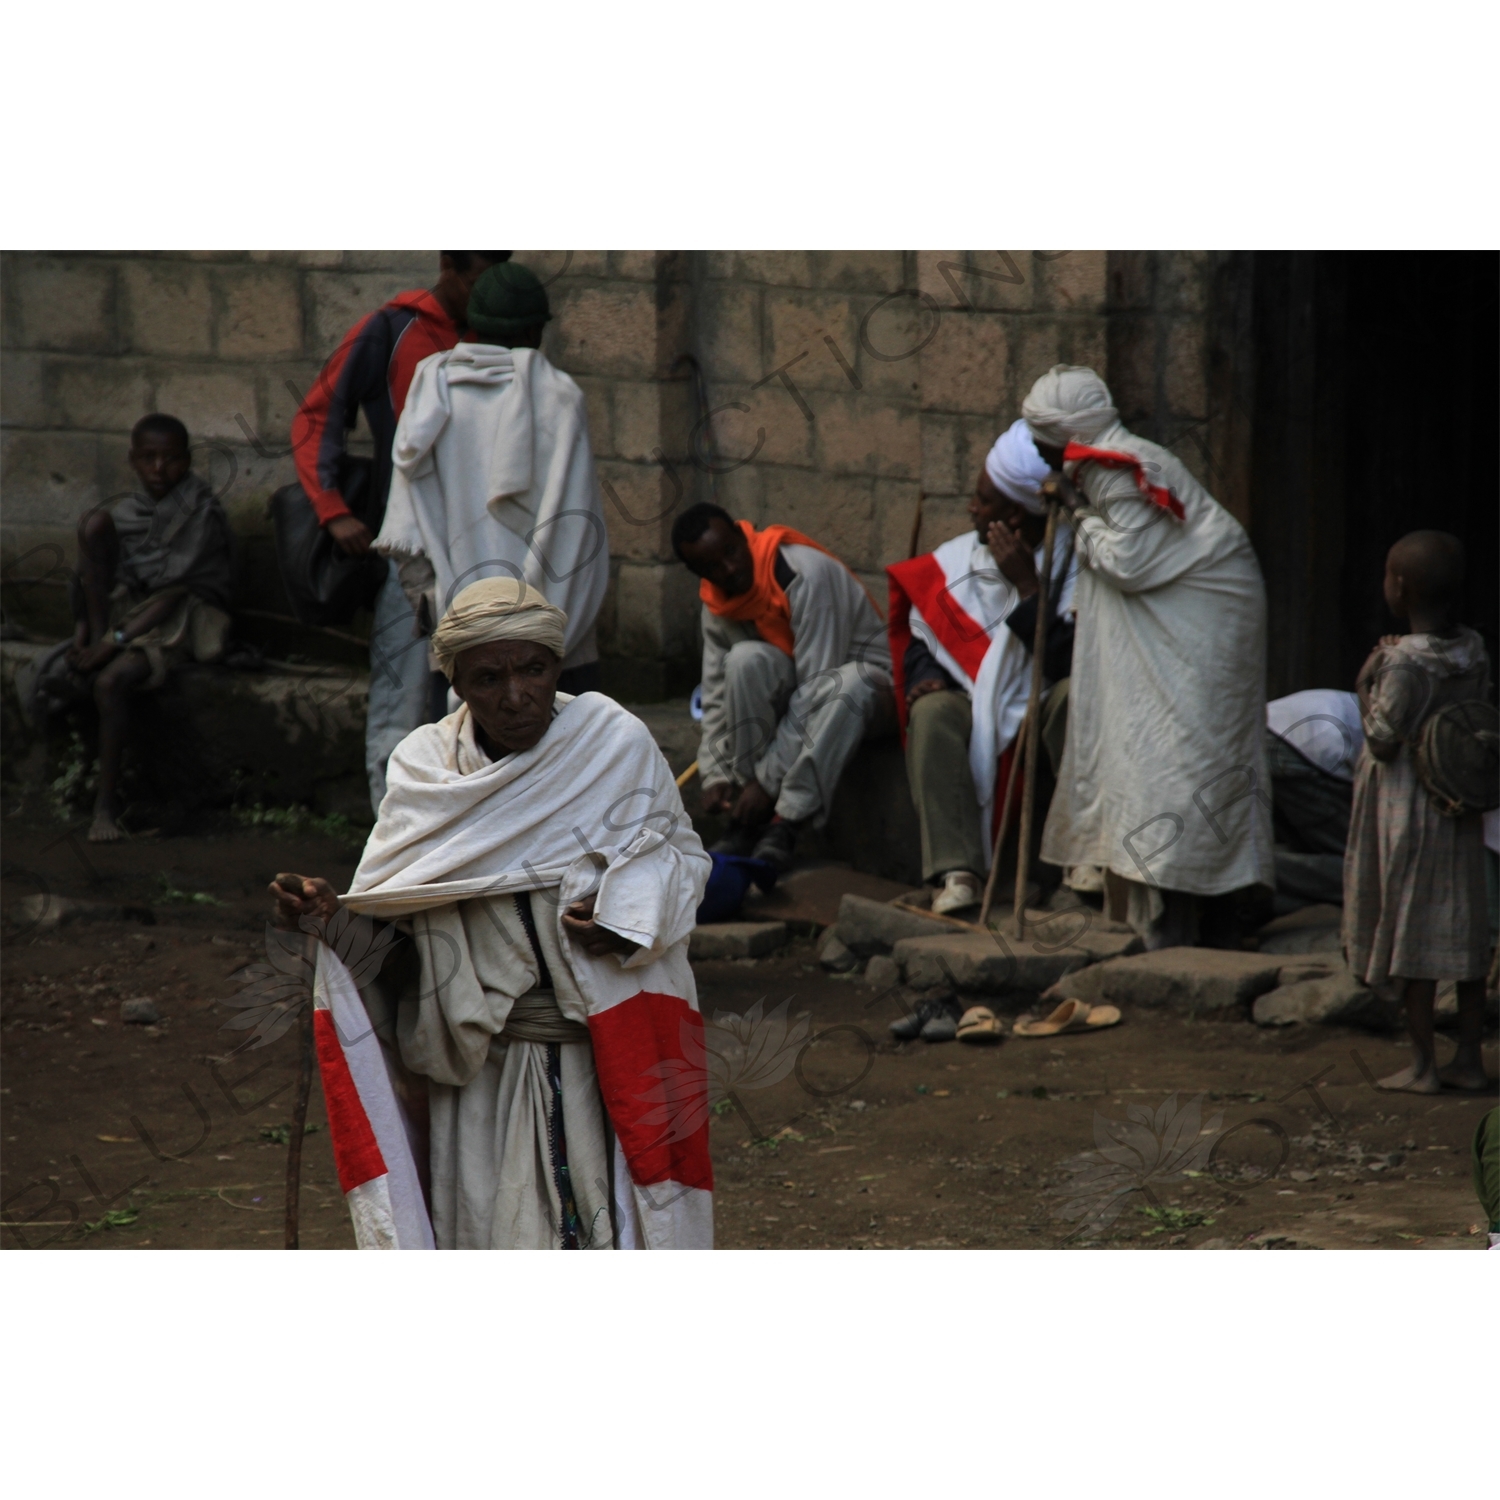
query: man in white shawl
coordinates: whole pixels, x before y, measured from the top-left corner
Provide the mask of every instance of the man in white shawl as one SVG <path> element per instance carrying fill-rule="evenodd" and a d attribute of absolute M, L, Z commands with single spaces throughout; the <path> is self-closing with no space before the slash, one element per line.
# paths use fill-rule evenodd
<path fill-rule="evenodd" d="M 468 306 L 468 326 L 477 339 L 428 357 L 417 366 L 393 441 L 393 481 L 376 549 L 397 561 L 404 590 L 427 629 L 449 609 L 460 589 L 479 579 L 508 576 L 541 590 L 567 617 L 560 688 L 574 694 L 598 688 L 596 621 L 608 582 L 609 547 L 582 391 L 570 377 L 552 365 L 538 347 L 550 312 L 545 289 L 532 272 L 515 262 L 490 266 L 476 282 Z"/>
<path fill-rule="evenodd" d="M 1067 739 L 1043 838 L 1042 859 L 1057 865 L 1100 865 L 1129 881 L 1129 919 L 1151 948 L 1201 941 L 1235 947 L 1233 903 L 1204 900 L 1274 881 L 1270 800 L 1264 749 L 1265 599 L 1261 573 L 1247 534 L 1171 452 L 1126 430 L 1103 381 L 1092 369 L 1058 365 L 1036 382 L 1021 408 L 1041 455 L 1065 474 L 1064 492 L 1073 514 L 1080 565 Z"/>
<path fill-rule="evenodd" d="M 462 589 L 433 635 L 433 650 L 462 702 L 456 713 L 410 734 L 390 757 L 388 793 L 343 906 L 410 931 L 420 982 L 388 985 L 396 1001 L 392 1028 L 375 985 L 362 986 L 372 1025 L 398 1042 L 401 1067 L 425 1079 L 430 1119 L 431 1233 L 440 1248 L 708 1248 L 713 1242 L 702 1024 L 686 947 L 711 864 L 684 811 L 669 768 L 641 721 L 600 694 L 571 697 L 556 691 L 567 635 L 564 614 L 528 585 L 500 577 Z M 274 886 L 281 923 L 324 931 L 340 902 L 325 881 L 282 875 Z M 320 956 L 319 985 L 348 981 L 330 952 Z M 324 1054 L 331 1030 L 318 1035 L 327 1093 L 342 1064 Z"/>
<path fill-rule="evenodd" d="M 1028 700 L 1043 554 L 1044 507 L 1039 486 L 1051 471 L 1038 453 L 1023 419 L 999 436 L 988 455 L 968 507 L 974 529 L 944 543 L 932 552 L 886 568 L 891 587 L 890 638 L 905 732 L 909 781 L 920 824 L 924 881 L 938 885 L 932 909 L 946 915 L 978 904 L 989 865 L 1003 758 L 1016 741 Z M 1049 594 L 1052 615 L 1043 670 L 1049 687 L 1068 677 L 1073 631 L 1071 614 L 1077 569 L 1069 529 L 1062 525 L 1055 536 Z"/>

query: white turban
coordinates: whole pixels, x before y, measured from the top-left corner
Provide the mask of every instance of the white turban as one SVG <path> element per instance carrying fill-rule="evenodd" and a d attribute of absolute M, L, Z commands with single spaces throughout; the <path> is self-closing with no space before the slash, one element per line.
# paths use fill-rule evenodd
<path fill-rule="evenodd" d="M 1034 514 L 1044 514 L 1045 506 L 1040 496 L 1040 484 L 1051 471 L 1037 450 L 1025 419 L 1018 419 L 996 441 L 985 460 L 985 471 L 996 488 L 1007 498 Z"/>
<path fill-rule="evenodd" d="M 1091 368 L 1055 364 L 1048 373 L 1037 380 L 1022 405 L 1023 417 L 1038 441 L 1054 447 L 1065 447 L 1070 440 L 1089 444 L 1119 419 L 1106 383 Z"/>
<path fill-rule="evenodd" d="M 496 577 L 474 582 L 459 593 L 432 635 L 432 649 L 441 669 L 451 682 L 458 654 L 471 647 L 503 640 L 525 640 L 540 643 L 562 659 L 567 618 L 565 612 L 549 603 L 541 592 L 514 578 Z"/>

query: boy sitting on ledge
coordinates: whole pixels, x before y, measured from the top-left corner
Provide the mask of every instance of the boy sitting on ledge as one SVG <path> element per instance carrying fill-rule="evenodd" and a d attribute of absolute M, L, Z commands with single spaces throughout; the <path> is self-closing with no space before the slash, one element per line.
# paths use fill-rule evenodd
<path fill-rule="evenodd" d="M 127 496 L 112 512 L 101 505 L 83 514 L 78 527 L 78 566 L 69 591 L 76 622 L 73 643 L 62 659 L 76 689 L 90 689 L 99 713 L 98 789 L 89 841 L 106 842 L 121 839 L 119 781 L 131 694 L 161 687 L 170 668 L 188 660 L 209 661 L 222 656 L 228 629 L 234 558 L 233 540 L 225 513 L 207 483 L 193 472 L 187 427 L 175 417 L 155 413 L 141 419 L 133 428 L 129 461 L 144 490 Z"/>

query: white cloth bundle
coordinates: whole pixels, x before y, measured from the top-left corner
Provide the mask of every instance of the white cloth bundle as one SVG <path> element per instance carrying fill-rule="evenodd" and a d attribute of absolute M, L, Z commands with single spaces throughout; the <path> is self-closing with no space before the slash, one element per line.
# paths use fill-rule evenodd
<path fill-rule="evenodd" d="M 589 438 L 585 399 L 578 385 L 535 350 L 462 343 L 418 364 L 393 443 L 394 469 L 388 503 L 376 550 L 399 561 L 427 558 L 435 574 L 437 615 L 445 614 L 463 587 L 482 578 L 509 577 L 538 588 L 567 615 L 565 668 L 597 660 L 594 627 L 608 581 L 609 543 Z"/>
<path fill-rule="evenodd" d="M 1036 381 L 1022 405 L 1023 418 L 1037 440 L 1052 447 L 1065 447 L 1070 440 L 1093 445 L 1105 430 L 1118 423 L 1118 413 L 1106 384 L 1091 368 L 1059 364 Z"/>
<path fill-rule="evenodd" d="M 985 459 L 985 470 L 991 481 L 1002 494 L 1031 513 L 1041 515 L 1046 509 L 1039 489 L 1051 470 L 1038 452 L 1030 429 L 1024 418 L 1019 418 L 996 441 Z"/>

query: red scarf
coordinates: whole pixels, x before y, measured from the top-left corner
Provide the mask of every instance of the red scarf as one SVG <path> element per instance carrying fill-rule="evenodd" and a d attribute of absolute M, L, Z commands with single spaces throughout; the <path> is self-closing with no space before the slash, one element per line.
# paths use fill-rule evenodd
<path fill-rule="evenodd" d="M 1085 461 L 1097 463 L 1106 468 L 1130 470 L 1138 489 L 1151 503 L 1169 512 L 1180 520 L 1186 519 L 1184 507 L 1169 488 L 1152 484 L 1146 477 L 1140 460 L 1130 454 L 1114 450 L 1100 449 L 1069 441 L 1064 451 L 1064 461 Z"/>
<path fill-rule="evenodd" d="M 750 522 L 741 520 L 738 524 L 748 543 L 754 563 L 754 583 L 745 593 L 730 597 L 705 578 L 700 581 L 700 598 L 715 615 L 753 624 L 764 639 L 790 656 L 794 655 L 789 604 L 785 592 L 774 576 L 778 548 L 787 543 L 812 547 L 826 555 L 834 556 L 812 539 L 789 527 L 774 525 L 757 532 Z"/>

